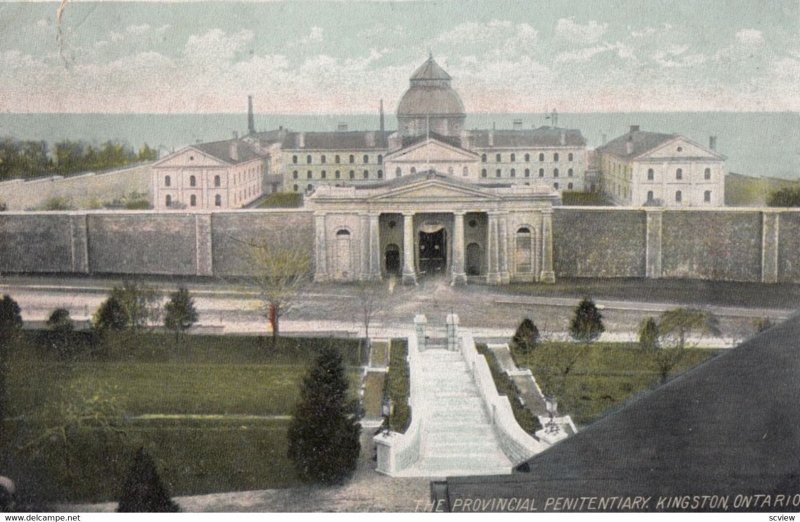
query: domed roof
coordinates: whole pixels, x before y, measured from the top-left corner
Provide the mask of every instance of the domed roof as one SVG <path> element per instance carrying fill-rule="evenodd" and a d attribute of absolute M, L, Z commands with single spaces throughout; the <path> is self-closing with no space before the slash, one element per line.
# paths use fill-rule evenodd
<path fill-rule="evenodd" d="M 417 69 L 410 78 L 410 87 L 404 94 L 398 106 L 397 117 L 411 116 L 465 115 L 465 109 L 459 95 L 450 85 L 451 76 L 437 64 L 431 55 L 428 60 Z"/>

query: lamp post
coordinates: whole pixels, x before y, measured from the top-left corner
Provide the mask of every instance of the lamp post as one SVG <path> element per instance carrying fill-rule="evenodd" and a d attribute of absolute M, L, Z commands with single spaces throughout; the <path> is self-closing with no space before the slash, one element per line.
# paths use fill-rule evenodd
<path fill-rule="evenodd" d="M 552 396 L 545 396 L 545 403 L 546 409 L 549 415 L 549 421 L 545 427 L 545 432 L 549 434 L 554 434 L 558 433 L 559 429 L 558 425 L 554 422 L 554 417 L 557 413 L 557 405 L 558 405 L 556 397 Z"/>

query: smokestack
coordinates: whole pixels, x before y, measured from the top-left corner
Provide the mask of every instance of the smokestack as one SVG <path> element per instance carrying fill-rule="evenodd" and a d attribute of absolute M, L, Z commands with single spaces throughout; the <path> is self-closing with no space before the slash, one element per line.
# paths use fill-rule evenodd
<path fill-rule="evenodd" d="M 343 122 L 339 122 L 337 126 L 337 131 L 341 132 L 345 132 L 348 131 L 348 124 Z"/>
<path fill-rule="evenodd" d="M 627 140 L 626 143 L 626 154 L 630 156 L 633 152 L 633 141 L 632 136 L 629 135 Z"/>
<path fill-rule="evenodd" d="M 489 131 L 488 138 L 488 143 L 489 147 L 493 147 L 494 145 L 494 129 L 493 129 Z"/>
<path fill-rule="evenodd" d="M 254 121 L 253 102 L 253 96 L 249 94 L 248 99 L 248 130 L 249 134 L 253 134 L 256 132 L 255 127 Z"/>
<path fill-rule="evenodd" d="M 709 139 L 709 147 L 712 151 L 716 151 L 717 149 L 717 136 L 710 136 Z"/>
<path fill-rule="evenodd" d="M 380 131 L 382 135 L 385 131 L 385 123 L 384 112 L 383 101 L 381 98 L 380 103 Z"/>

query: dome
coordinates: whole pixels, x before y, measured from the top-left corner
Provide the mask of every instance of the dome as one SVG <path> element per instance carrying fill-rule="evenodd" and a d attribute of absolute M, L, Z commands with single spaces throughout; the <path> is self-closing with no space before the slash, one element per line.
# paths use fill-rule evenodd
<path fill-rule="evenodd" d="M 428 60 L 417 69 L 410 78 L 410 87 L 404 94 L 398 106 L 397 113 L 398 118 L 413 116 L 428 116 L 433 117 L 442 115 L 455 116 L 465 116 L 465 109 L 459 95 L 450 85 L 451 76 L 439 66 L 431 56 Z"/>

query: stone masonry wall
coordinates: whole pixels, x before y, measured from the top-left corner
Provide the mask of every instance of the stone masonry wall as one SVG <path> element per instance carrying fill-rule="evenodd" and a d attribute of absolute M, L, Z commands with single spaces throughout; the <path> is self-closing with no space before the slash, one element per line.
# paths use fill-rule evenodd
<path fill-rule="evenodd" d="M 800 282 L 800 212 L 784 212 L 779 215 L 778 226 L 779 233 L 778 252 L 778 282 Z"/>

